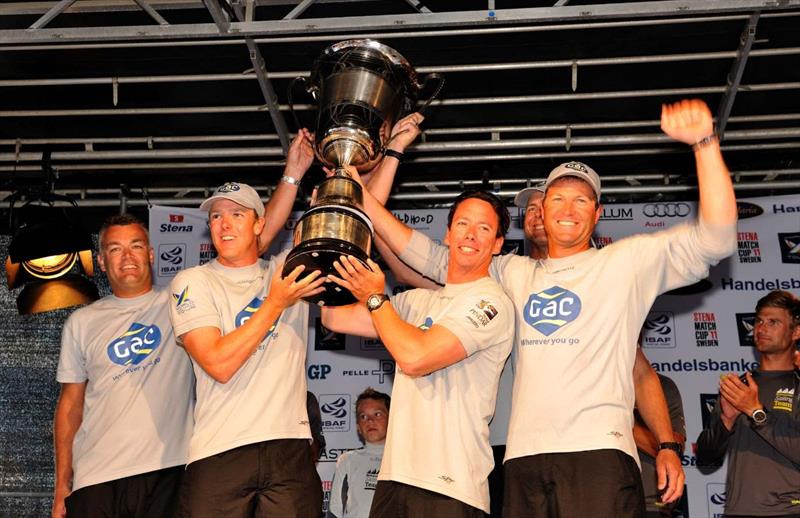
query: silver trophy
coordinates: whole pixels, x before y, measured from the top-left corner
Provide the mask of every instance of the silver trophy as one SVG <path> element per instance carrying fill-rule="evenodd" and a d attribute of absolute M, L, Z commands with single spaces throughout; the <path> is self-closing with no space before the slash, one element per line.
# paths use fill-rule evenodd
<path fill-rule="evenodd" d="M 363 195 L 361 187 L 343 167 L 353 165 L 360 173 L 372 169 L 381 159 L 392 127 L 398 119 L 414 110 L 421 91 L 429 83 L 433 84 L 433 93 L 418 111 L 422 111 L 438 95 L 444 80 L 439 74 L 429 74 L 422 83 L 418 82 L 416 72 L 404 57 L 392 49 L 374 40 L 361 39 L 339 42 L 325 49 L 315 62 L 309 79 L 298 77 L 290 85 L 289 105 L 293 86 L 299 82 L 306 83 L 306 90 L 318 104 L 314 147 L 317 158 L 335 173 L 319 185 L 316 198 L 295 227 L 294 246 L 288 256 L 283 271 L 284 276 L 300 265 L 305 265 L 305 272 L 321 270 L 323 275 L 336 274 L 333 264 L 342 255 L 352 255 L 364 263 L 371 253 L 373 236 L 372 224 L 363 210 Z M 325 292 L 305 299 L 320 305 L 340 306 L 356 302 L 351 293 L 332 283 L 327 283 Z"/>

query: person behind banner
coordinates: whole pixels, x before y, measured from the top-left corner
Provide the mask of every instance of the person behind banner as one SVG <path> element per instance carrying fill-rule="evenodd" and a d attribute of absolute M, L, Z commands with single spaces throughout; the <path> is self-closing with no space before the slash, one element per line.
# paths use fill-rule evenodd
<path fill-rule="evenodd" d="M 632 436 L 634 393 L 633 373 L 638 332 L 657 295 L 706 277 L 710 266 L 731 254 L 736 246 L 736 204 L 730 176 L 721 154 L 709 107 L 697 99 L 662 106 L 662 130 L 676 140 L 692 145 L 697 171 L 700 199 L 698 220 L 659 232 L 629 237 L 600 249 L 590 248 L 590 238 L 601 215 L 599 175 L 580 161 L 561 164 L 548 175 L 543 207 L 544 225 L 548 240 L 548 257 L 537 261 L 518 256 L 502 256 L 493 260 L 489 273 L 504 287 L 518 310 L 516 337 L 517 354 L 513 400 L 505 463 L 505 516 L 590 516 L 641 517 L 645 512 L 635 444 Z M 396 221 L 372 218 L 376 230 L 405 263 L 424 275 L 440 281 L 447 271 L 447 250 Z M 664 502 L 672 502 L 682 495 L 684 476 L 668 422 L 656 432 L 661 447 L 655 459 Z M 559 465 L 558 475 L 548 469 L 550 465 Z"/>
<path fill-rule="evenodd" d="M 381 464 L 387 432 L 391 399 L 387 394 L 368 388 L 357 397 L 356 404 L 357 432 L 359 437 L 364 443 L 364 447 L 346 452 L 338 460 L 330 494 L 328 518 L 364 518 L 368 516 L 375 491 Z"/>
<path fill-rule="evenodd" d="M 107 276 L 112 294 L 73 312 L 65 323 L 56 378 L 62 384 L 54 419 L 55 451 L 55 491 L 51 517 L 78 516 L 84 517 L 151 516 L 171 517 L 175 515 L 177 496 L 192 430 L 193 377 L 190 362 L 184 351 L 177 347 L 166 310 L 169 300 L 169 291 L 152 287 L 153 251 L 143 222 L 126 214 L 109 217 L 100 228 L 98 263 Z"/>
<path fill-rule="evenodd" d="M 513 311 L 510 301 L 495 282 L 487 277 L 492 256 L 499 253 L 509 224 L 508 212 L 497 197 L 486 192 L 472 191 L 459 195 L 450 211 L 445 242 L 450 244 L 449 271 L 445 286 L 438 290 L 414 289 L 389 298 L 385 294 L 384 275 L 376 263 L 368 259 L 366 266 L 349 256 L 334 265 L 340 277 L 330 276 L 331 280 L 352 292 L 359 302 L 349 306 L 322 309 L 323 322 L 327 328 L 346 333 L 380 338 L 397 363 L 392 397 L 394 401 L 383 459 L 370 517 L 414 516 L 419 517 L 481 516 L 490 509 L 487 477 L 493 465 L 488 426 L 493 413 L 500 373 L 509 354 L 513 335 Z M 394 217 L 381 207 L 384 217 Z"/>
<path fill-rule="evenodd" d="M 800 374 L 793 361 L 800 335 L 800 301 L 790 292 L 773 290 L 757 302 L 753 339 L 760 358 L 758 370 L 739 375 L 729 374 L 720 377 L 718 399 L 708 424 L 697 440 L 697 461 L 699 466 L 719 466 L 727 453 L 725 516 L 800 517 L 800 399 Z"/>

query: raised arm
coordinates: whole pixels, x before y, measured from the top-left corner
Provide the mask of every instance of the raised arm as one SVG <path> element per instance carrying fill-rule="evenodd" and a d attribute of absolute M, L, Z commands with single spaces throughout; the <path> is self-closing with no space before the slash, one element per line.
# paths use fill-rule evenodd
<path fill-rule="evenodd" d="M 392 129 L 390 138 L 385 148 L 390 151 L 371 173 L 366 185 L 368 189 L 381 204 L 385 204 L 391 191 L 396 172 L 400 163 L 400 159 L 408 145 L 412 143 L 421 132 L 419 126 L 425 118 L 420 113 L 413 113 L 397 121 Z"/>
<path fill-rule="evenodd" d="M 399 283 L 417 288 L 434 289 L 438 289 L 441 285 L 426 277 L 417 272 L 401 260 L 396 255 L 379 235 L 375 239 L 374 243 L 379 252 L 394 276 L 395 280 Z"/>
<path fill-rule="evenodd" d="M 730 174 L 721 154 L 719 142 L 714 132 L 712 115 L 706 103 L 697 99 L 681 101 L 671 105 L 662 105 L 661 128 L 668 135 L 674 139 L 692 146 L 696 162 L 699 196 L 699 210 L 702 221 L 712 225 L 731 225 L 736 223 L 737 219 L 736 201 Z"/>
<path fill-rule="evenodd" d="M 292 210 L 299 187 L 300 182 L 313 162 L 314 156 L 312 145 L 313 140 L 311 134 L 303 127 L 292 141 L 287 156 L 287 160 L 283 175 L 269 200 L 265 205 L 265 215 L 266 223 L 258 239 L 259 255 L 263 254 L 269 247 L 272 241 L 281 230 Z"/>
<path fill-rule="evenodd" d="M 257 347 L 271 331 L 272 327 L 285 309 L 298 302 L 300 298 L 322 292 L 321 285 L 325 279 L 319 278 L 320 272 L 315 271 L 297 280 L 304 267 L 299 265 L 287 277 L 281 277 L 281 268 L 278 268 L 272 278 L 268 294 L 261 306 L 255 311 L 249 319 L 236 329 L 225 335 L 216 327 L 199 327 L 179 336 L 188 354 L 213 378 L 220 383 L 227 383 L 250 357 Z"/>
<path fill-rule="evenodd" d="M 72 465 L 73 457 L 73 441 L 82 421 L 86 382 L 81 383 L 62 383 L 59 397 L 56 407 L 54 421 L 55 478 L 55 485 L 53 505 L 51 514 L 53 518 L 62 518 L 66 516 L 65 498 L 72 492 L 73 469 Z"/>

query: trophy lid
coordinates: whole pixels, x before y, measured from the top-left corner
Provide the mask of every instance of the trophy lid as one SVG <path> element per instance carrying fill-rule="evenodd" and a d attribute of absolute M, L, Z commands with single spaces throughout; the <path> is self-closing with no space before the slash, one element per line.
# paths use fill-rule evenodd
<path fill-rule="evenodd" d="M 409 94 L 414 97 L 422 87 L 418 82 L 418 76 L 412 65 L 400 53 L 388 46 L 372 39 L 353 39 L 338 42 L 329 46 L 323 51 L 314 67 L 314 72 L 319 72 L 323 63 L 339 65 L 351 61 L 356 61 L 354 54 L 362 54 L 363 58 L 368 59 L 376 55 L 395 69 L 395 73 L 400 72 Z M 316 74 L 312 72 L 312 83 L 318 83 L 314 78 Z"/>

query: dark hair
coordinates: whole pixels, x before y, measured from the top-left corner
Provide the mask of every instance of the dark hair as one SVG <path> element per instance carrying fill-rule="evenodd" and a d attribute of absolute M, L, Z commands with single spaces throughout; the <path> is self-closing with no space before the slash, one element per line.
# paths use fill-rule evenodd
<path fill-rule="evenodd" d="M 365 400 L 370 399 L 383 402 L 388 412 L 390 407 L 391 397 L 384 393 L 375 390 L 368 386 L 357 398 L 355 407 L 357 413 L 358 407 L 361 401 Z"/>
<path fill-rule="evenodd" d="M 149 242 L 149 238 L 148 229 L 142 221 L 133 215 L 126 213 L 121 214 L 116 214 L 109 217 L 103 222 L 99 231 L 98 240 L 100 248 L 102 249 L 103 239 L 105 233 L 111 226 L 119 226 L 136 225 L 140 226 L 148 237 Z"/>
<path fill-rule="evenodd" d="M 763 297 L 757 302 L 756 309 L 756 313 L 767 307 L 779 308 L 787 310 L 792 318 L 793 325 L 800 325 L 800 301 L 794 295 L 789 292 L 781 290 L 774 290 Z"/>
<path fill-rule="evenodd" d="M 461 193 L 455 200 L 448 214 L 447 223 L 447 227 L 450 228 L 454 214 L 460 204 L 468 199 L 475 198 L 489 203 L 493 208 L 498 218 L 499 225 L 498 226 L 496 237 L 505 237 L 510 225 L 510 216 L 507 209 L 499 197 L 489 192 L 474 190 L 469 190 Z"/>

